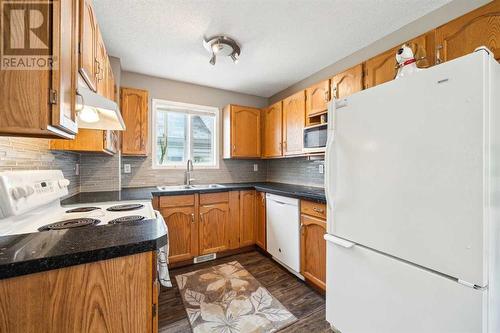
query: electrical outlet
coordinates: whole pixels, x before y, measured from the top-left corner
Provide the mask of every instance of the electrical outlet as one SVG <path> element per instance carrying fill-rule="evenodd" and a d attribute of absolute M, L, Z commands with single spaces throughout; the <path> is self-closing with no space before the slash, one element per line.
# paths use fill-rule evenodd
<path fill-rule="evenodd" d="M 319 164 L 318 170 L 320 174 L 323 174 L 324 172 L 324 164 Z"/>
<path fill-rule="evenodd" d="M 76 163 L 75 166 L 74 171 L 76 176 L 78 176 L 80 172 L 80 168 L 79 163 Z"/>
<path fill-rule="evenodd" d="M 253 167 L 253 171 L 256 172 L 258 171 L 258 164 L 254 164 Z"/>
<path fill-rule="evenodd" d="M 124 173 L 127 174 L 131 173 L 131 165 L 129 164 L 124 164 Z"/>

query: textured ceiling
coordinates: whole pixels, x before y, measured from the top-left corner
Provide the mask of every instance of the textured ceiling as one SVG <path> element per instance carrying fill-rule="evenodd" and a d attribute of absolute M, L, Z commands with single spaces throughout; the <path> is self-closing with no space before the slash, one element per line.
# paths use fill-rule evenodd
<path fill-rule="evenodd" d="M 98 19 L 109 55 L 120 57 L 123 70 L 130 71 L 266 97 L 270 96 L 323 68 L 360 49 L 451 1 L 449 0 L 162 0 L 94 0 Z M 202 45 L 202 36 L 210 36 L 223 33 L 236 39 L 243 48 L 239 63 L 235 65 L 228 59 L 218 59 L 216 67 L 209 64 L 209 55 Z"/>

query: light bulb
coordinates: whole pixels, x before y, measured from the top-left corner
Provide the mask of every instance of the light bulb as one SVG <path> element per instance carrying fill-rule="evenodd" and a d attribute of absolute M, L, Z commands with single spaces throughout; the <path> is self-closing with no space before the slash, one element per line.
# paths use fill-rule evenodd
<path fill-rule="evenodd" d="M 100 118 L 97 110 L 96 109 L 91 107 L 85 106 L 80 112 L 79 110 L 78 117 L 84 122 L 89 123 L 93 123 L 98 122 Z"/>

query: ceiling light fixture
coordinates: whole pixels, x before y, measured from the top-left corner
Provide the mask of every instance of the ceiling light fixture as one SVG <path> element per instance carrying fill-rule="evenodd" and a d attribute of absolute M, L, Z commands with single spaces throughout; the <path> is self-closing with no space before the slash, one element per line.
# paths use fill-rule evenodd
<path fill-rule="evenodd" d="M 203 40 L 203 45 L 211 55 L 210 64 L 215 65 L 218 56 L 225 56 L 230 57 L 235 64 L 238 63 L 239 58 L 241 51 L 239 44 L 231 38 L 221 35 L 219 35 Z"/>

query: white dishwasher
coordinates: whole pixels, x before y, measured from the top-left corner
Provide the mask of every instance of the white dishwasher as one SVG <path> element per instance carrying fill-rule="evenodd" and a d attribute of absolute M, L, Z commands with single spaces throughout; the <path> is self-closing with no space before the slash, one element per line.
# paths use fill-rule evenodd
<path fill-rule="evenodd" d="M 273 257 L 276 260 L 300 277 L 300 223 L 299 200 L 292 198 L 275 195 L 267 193 L 266 198 L 267 241 L 267 250 Z"/>

